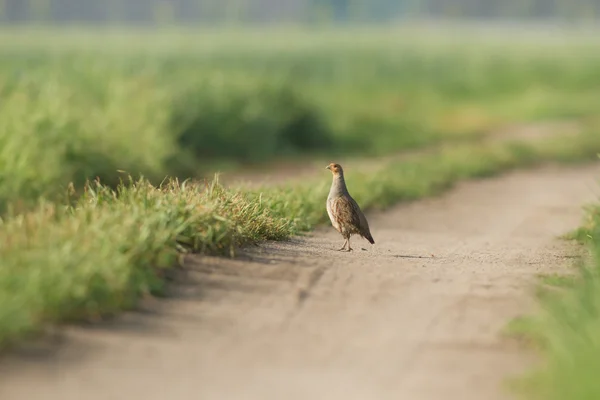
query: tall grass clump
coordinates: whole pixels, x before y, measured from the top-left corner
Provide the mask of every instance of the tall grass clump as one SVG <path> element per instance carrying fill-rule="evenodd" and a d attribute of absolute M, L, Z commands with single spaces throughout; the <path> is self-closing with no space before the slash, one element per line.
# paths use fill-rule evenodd
<path fill-rule="evenodd" d="M 143 174 L 156 183 L 167 175 L 196 176 L 205 172 L 208 164 L 225 160 L 240 162 L 255 162 L 293 154 L 304 154 L 331 149 L 332 137 L 321 113 L 290 84 L 262 80 L 222 81 L 219 74 L 206 73 L 191 83 L 165 85 L 157 72 L 136 73 L 137 61 L 103 60 L 102 69 L 97 66 L 93 57 L 69 57 L 43 68 L 39 67 L 27 75 L 19 75 L 3 83 L 0 77 L 0 99 L 3 103 L 0 115 L 0 212 L 12 203 L 32 204 L 41 196 L 57 197 L 71 181 L 80 186 L 88 179 L 100 178 L 104 183 L 117 185 L 120 169 L 135 175 Z"/>
<path fill-rule="evenodd" d="M 215 182 L 210 184 L 180 183 L 174 179 L 156 188 L 145 179 L 120 185 L 115 191 L 96 182 L 87 185 L 83 196 L 73 206 L 65 207 L 47 203 L 40 204 L 35 211 L 5 218 L 0 227 L 0 346 L 46 324 L 58 321 L 98 316 L 130 307 L 140 295 L 161 291 L 160 270 L 176 263 L 178 252 L 190 250 L 215 254 L 229 254 L 233 247 L 254 241 L 283 238 L 290 234 L 293 225 L 289 219 L 272 215 L 268 206 L 249 195 L 225 190 Z"/>
<path fill-rule="evenodd" d="M 230 159 L 246 162 L 256 162 L 275 157 L 283 157 L 288 155 L 324 152 L 331 149 L 332 139 L 324 118 L 316 107 L 302 97 L 296 88 L 289 84 L 264 81 L 234 83 L 222 80 L 206 80 L 177 93 L 172 105 L 170 129 L 181 148 L 191 153 L 195 159 L 206 160 Z"/>
<path fill-rule="evenodd" d="M 0 210 L 5 210 L 8 203 L 21 201 L 29 203 L 35 202 L 38 197 L 62 193 L 69 182 L 83 183 L 88 178 L 99 177 L 107 182 L 118 183 L 118 169 L 158 177 L 165 172 L 164 161 L 177 150 L 174 141 L 163 129 L 167 116 L 162 110 L 161 93 L 147 87 L 143 78 L 131 79 L 116 75 L 99 75 L 91 65 L 82 62 L 69 66 L 51 67 L 15 77 L 8 82 L 6 74 L 0 81 L 2 106 L 0 112 Z"/>

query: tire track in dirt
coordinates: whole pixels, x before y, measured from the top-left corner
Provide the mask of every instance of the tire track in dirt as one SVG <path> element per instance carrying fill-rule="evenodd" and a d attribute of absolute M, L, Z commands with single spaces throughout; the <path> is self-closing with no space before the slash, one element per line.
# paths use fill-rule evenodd
<path fill-rule="evenodd" d="M 596 178 L 600 176 L 600 165 L 566 168 L 551 167 L 509 174 L 492 180 L 464 182 L 443 196 L 403 205 L 369 217 L 376 246 L 354 239 L 354 253 L 334 252 L 342 240 L 329 226 L 301 238 L 244 249 L 242 257 L 234 260 L 197 256 L 188 257 L 183 273 L 178 275 L 167 300 L 147 303 L 141 312 L 128 313 L 108 324 L 65 328 L 48 343 L 16 352 L 0 361 L 0 398 L 4 400 L 157 399 L 230 399 L 234 400 L 325 399 L 490 400 L 511 398 L 501 388 L 502 379 L 523 370 L 533 360 L 516 344 L 499 335 L 508 320 L 534 308 L 530 289 L 538 273 L 564 270 L 576 247 L 556 237 L 580 224 L 582 203 L 596 199 Z"/>

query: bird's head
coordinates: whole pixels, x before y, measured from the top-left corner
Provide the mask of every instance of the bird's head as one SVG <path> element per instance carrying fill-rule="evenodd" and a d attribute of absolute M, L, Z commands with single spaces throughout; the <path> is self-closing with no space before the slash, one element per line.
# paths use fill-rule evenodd
<path fill-rule="evenodd" d="M 330 163 L 326 168 L 330 170 L 334 176 L 336 176 L 343 175 L 343 171 L 342 166 L 336 163 Z"/>

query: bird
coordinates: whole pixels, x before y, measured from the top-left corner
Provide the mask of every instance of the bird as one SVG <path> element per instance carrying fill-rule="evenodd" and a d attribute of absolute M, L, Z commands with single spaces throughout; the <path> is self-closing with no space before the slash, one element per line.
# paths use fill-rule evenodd
<path fill-rule="evenodd" d="M 350 236 L 357 234 L 364 238 L 372 244 L 375 243 L 370 231 L 367 220 L 356 201 L 350 195 L 347 188 L 344 177 L 344 172 L 341 165 L 336 163 L 331 163 L 325 168 L 330 170 L 333 176 L 333 180 L 327 200 L 326 207 L 330 220 L 333 226 L 342 236 L 345 239 L 344 246 L 337 251 L 345 251 L 349 252 L 353 250 L 350 245 Z"/>

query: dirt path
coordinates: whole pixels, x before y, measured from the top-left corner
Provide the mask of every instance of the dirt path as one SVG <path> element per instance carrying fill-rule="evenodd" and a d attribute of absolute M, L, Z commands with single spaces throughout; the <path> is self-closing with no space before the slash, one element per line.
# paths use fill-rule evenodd
<path fill-rule="evenodd" d="M 490 400 L 508 398 L 501 389 L 502 378 L 520 372 L 530 361 L 516 345 L 498 335 L 509 319 L 531 309 L 533 303 L 528 291 L 537 273 L 557 270 L 570 262 L 564 257 L 575 249 L 557 237 L 580 223 L 582 203 L 595 199 L 600 167 L 589 166 L 569 169 L 548 168 L 512 174 L 489 181 L 463 183 L 443 197 L 401 206 L 379 215 L 369 215 L 376 246 L 372 247 L 365 241 L 353 240 L 355 252 L 350 254 L 331 251 L 343 243 L 331 227 L 287 243 L 269 243 L 248 251 L 244 259 L 234 261 L 207 257 L 189 257 L 186 274 L 178 279 L 170 299 L 147 305 L 144 313 L 129 313 L 111 324 L 91 328 L 75 327 L 56 337 L 54 343 L 4 358 L 0 366 L 0 396 L 2 400 L 212 399 L 235 400 L 323 399 Z"/>

